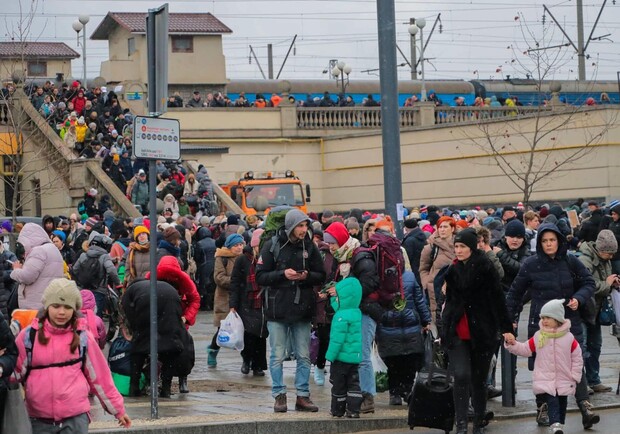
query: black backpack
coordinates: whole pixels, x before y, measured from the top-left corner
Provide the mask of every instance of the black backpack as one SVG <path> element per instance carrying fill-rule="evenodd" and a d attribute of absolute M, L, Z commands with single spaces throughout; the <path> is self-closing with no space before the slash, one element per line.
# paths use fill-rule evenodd
<path fill-rule="evenodd" d="M 98 288 L 105 277 L 105 269 L 101 260 L 103 255 L 97 256 L 87 256 L 87 258 L 81 265 L 78 273 L 74 276 L 77 283 L 80 288 L 94 290 Z"/>

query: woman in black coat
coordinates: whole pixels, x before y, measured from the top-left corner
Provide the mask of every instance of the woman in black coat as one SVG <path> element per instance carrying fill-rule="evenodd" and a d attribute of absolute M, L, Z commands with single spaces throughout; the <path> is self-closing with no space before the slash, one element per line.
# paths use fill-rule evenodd
<path fill-rule="evenodd" d="M 254 376 L 265 376 L 264 371 L 267 367 L 266 352 L 266 339 L 268 335 L 265 318 L 262 309 L 262 292 L 255 279 L 255 269 L 259 252 L 259 238 L 253 236 L 251 246 L 245 246 L 242 254 L 236 259 L 231 276 L 231 283 L 229 291 L 229 302 L 230 310 L 238 313 L 244 323 L 244 349 L 240 352 L 243 359 L 241 370 L 242 374 L 248 374 L 251 368 Z"/>
<path fill-rule="evenodd" d="M 178 375 L 175 371 L 175 363 L 177 358 L 184 349 L 184 344 L 187 340 L 187 332 L 182 319 L 183 311 L 180 297 L 176 289 L 167 282 L 157 281 L 158 358 L 162 365 L 162 385 L 160 393 L 160 397 L 170 397 L 170 389 L 173 376 Z M 133 281 L 128 287 L 122 298 L 122 305 L 125 315 L 127 324 L 132 334 L 130 396 L 140 396 L 139 382 L 143 367 L 150 350 L 150 281 L 141 278 Z"/>
<path fill-rule="evenodd" d="M 443 346 L 447 348 L 449 354 L 450 366 L 454 376 L 454 394 L 457 434 L 466 434 L 468 425 L 467 412 L 469 404 L 470 390 L 474 412 L 474 434 L 484 434 L 487 394 L 486 382 L 491 359 L 500 341 L 501 334 L 511 332 L 512 328 L 498 274 L 493 264 L 482 251 L 477 249 L 478 238 L 474 229 L 469 228 L 455 234 L 454 245 L 457 262 L 450 266 L 445 276 L 446 290 L 445 306 L 442 314 L 441 341 Z"/>
<path fill-rule="evenodd" d="M 0 427 L 2 426 L 3 422 L 4 409 L 9 378 L 13 372 L 17 359 L 18 352 L 15 342 L 15 338 L 4 316 L 0 312 L 0 350 L 2 350 L 2 354 L 0 356 Z"/>

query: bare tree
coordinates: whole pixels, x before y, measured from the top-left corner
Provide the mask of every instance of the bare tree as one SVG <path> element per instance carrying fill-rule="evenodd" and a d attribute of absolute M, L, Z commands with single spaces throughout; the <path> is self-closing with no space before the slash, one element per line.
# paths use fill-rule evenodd
<path fill-rule="evenodd" d="M 0 73 L 4 80 L 0 98 L 0 152 L 2 167 L 2 181 L 5 192 L 4 197 L 0 197 L 0 204 L 4 210 L 4 214 L 15 220 L 28 205 L 35 203 L 34 211 L 40 207 L 41 196 L 63 188 L 68 188 L 68 170 L 66 170 L 66 156 L 51 145 L 41 130 L 51 118 L 44 120 L 30 103 L 29 95 L 24 92 L 24 84 L 31 81 L 27 74 L 27 50 L 32 32 L 34 18 L 38 5 L 37 0 L 30 2 L 27 10 L 22 9 L 22 2 L 19 2 L 20 14 L 16 22 L 5 25 L 16 51 Z"/>
<path fill-rule="evenodd" d="M 527 204 L 534 192 L 560 172 L 575 166 L 579 161 L 593 151 L 616 121 L 616 116 L 604 110 L 597 110 L 580 102 L 575 105 L 565 104 L 559 101 L 560 84 L 553 81 L 571 59 L 566 49 L 569 43 L 549 46 L 553 39 L 553 29 L 543 26 L 542 37 L 538 37 L 525 25 L 521 25 L 521 32 L 527 47 L 523 48 L 513 45 L 508 47 L 513 53 L 512 59 L 506 63 L 526 77 L 524 85 L 530 85 L 537 97 L 534 107 L 517 107 L 508 97 L 503 108 L 483 108 L 477 113 L 476 130 L 459 129 L 458 134 L 462 135 L 485 155 L 489 157 L 489 165 L 497 166 L 522 196 L 522 201 Z M 587 92 L 591 84 L 584 82 L 583 91 Z M 574 144 L 577 134 L 581 135 L 578 146 Z M 503 73 L 501 64 L 495 72 Z"/>

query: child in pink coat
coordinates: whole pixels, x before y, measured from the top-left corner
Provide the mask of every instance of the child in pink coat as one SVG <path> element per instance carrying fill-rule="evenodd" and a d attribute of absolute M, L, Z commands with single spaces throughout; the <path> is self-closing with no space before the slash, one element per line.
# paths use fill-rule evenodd
<path fill-rule="evenodd" d="M 540 314 L 540 330 L 526 342 L 520 343 L 510 336 L 506 339 L 505 346 L 509 352 L 520 356 L 529 357 L 536 353 L 533 375 L 533 390 L 536 395 L 542 395 L 547 403 L 551 434 L 563 434 L 567 405 L 567 396 L 575 394 L 576 384 L 580 382 L 582 373 L 583 361 L 581 349 L 578 343 L 570 331 L 571 324 L 569 320 L 564 318 L 564 300 L 551 300 L 542 307 Z"/>
<path fill-rule="evenodd" d="M 96 301 L 93 292 L 87 289 L 82 289 L 80 293 L 82 297 L 82 307 L 81 312 L 86 319 L 89 331 L 94 335 L 101 349 L 105 348 L 107 331 L 106 333 L 105 325 L 101 317 L 97 316 L 95 311 L 96 307 Z"/>

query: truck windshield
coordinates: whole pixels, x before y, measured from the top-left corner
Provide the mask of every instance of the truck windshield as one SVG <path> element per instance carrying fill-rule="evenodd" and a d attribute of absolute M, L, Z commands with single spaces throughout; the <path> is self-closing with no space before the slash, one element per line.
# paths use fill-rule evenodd
<path fill-rule="evenodd" d="M 304 205 L 302 190 L 301 184 L 264 184 L 260 185 L 249 186 L 245 188 L 246 200 L 246 206 L 254 208 L 258 205 L 259 208 L 264 208 L 283 205 L 296 206 L 300 206 Z"/>

